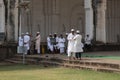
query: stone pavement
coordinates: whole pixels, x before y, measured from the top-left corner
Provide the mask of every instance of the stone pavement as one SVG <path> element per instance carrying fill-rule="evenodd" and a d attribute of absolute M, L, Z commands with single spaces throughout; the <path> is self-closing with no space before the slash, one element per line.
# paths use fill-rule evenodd
<path fill-rule="evenodd" d="M 83 62 L 84 61 L 97 62 L 110 63 L 116 64 L 120 64 L 120 59 L 111 59 L 105 58 L 101 58 L 95 57 L 97 58 L 87 57 L 82 57 Z M 93 55 L 100 56 L 113 56 L 120 57 L 120 51 L 112 51 L 108 52 L 86 52 L 81 54 L 87 55 L 90 54 L 88 55 L 92 55 L 95 56 Z M 44 57 L 53 58 L 54 57 L 59 59 L 63 59 L 67 60 L 68 58 L 66 54 L 43 54 L 41 55 L 27 55 L 27 57 Z"/>
<path fill-rule="evenodd" d="M 120 51 L 100 51 L 98 52 L 85 52 L 85 54 L 88 54 L 101 56 L 120 56 Z"/>

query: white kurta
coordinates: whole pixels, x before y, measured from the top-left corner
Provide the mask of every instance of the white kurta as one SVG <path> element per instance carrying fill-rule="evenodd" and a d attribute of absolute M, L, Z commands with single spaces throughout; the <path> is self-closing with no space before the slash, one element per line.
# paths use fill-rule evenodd
<path fill-rule="evenodd" d="M 86 37 L 85 40 L 85 44 L 89 44 L 87 45 L 91 44 L 91 38 L 90 37 Z"/>
<path fill-rule="evenodd" d="M 26 35 L 24 37 L 24 46 L 28 47 L 27 48 L 28 51 L 30 48 L 30 36 Z"/>
<path fill-rule="evenodd" d="M 82 36 L 78 34 L 74 37 L 75 42 L 74 45 L 74 50 L 75 54 L 77 52 L 83 52 L 83 46 L 81 40 L 82 40 Z"/>
<path fill-rule="evenodd" d="M 23 46 L 23 38 L 21 36 L 19 37 L 18 46 Z"/>
<path fill-rule="evenodd" d="M 64 51 L 65 47 L 65 38 L 59 38 L 58 44 L 60 51 L 60 53 L 64 53 L 65 49 Z"/>
<path fill-rule="evenodd" d="M 53 51 L 53 45 L 51 43 L 50 37 L 47 37 L 47 45 L 49 50 Z"/>
<path fill-rule="evenodd" d="M 70 33 L 67 38 L 68 42 L 68 49 L 67 47 L 68 55 L 71 51 L 72 53 L 74 51 L 73 47 L 74 49 L 74 39 L 73 39 L 75 35 L 74 35 L 71 33 Z"/>
<path fill-rule="evenodd" d="M 64 47 L 65 47 L 65 38 L 59 38 L 59 41 L 58 42 L 59 48 Z"/>
<path fill-rule="evenodd" d="M 58 44 L 54 45 L 55 50 L 56 49 L 59 49 L 59 43 L 58 45 L 59 41 L 59 38 L 58 37 L 54 38 L 56 39 L 56 43 Z"/>
<path fill-rule="evenodd" d="M 36 40 L 35 44 L 36 42 L 35 47 L 36 50 L 40 49 L 40 45 L 41 37 L 39 34 L 38 36 L 36 36 L 35 40 L 36 38 Z"/>

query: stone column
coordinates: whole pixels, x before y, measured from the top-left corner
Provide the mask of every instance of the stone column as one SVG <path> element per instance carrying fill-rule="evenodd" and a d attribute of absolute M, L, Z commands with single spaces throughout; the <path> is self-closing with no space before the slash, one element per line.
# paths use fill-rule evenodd
<path fill-rule="evenodd" d="M 106 1 L 108 0 L 102 0 L 101 3 L 98 4 L 97 15 L 97 21 L 96 34 L 96 41 L 100 41 L 101 42 L 106 43 Z"/>
<path fill-rule="evenodd" d="M 0 32 L 5 32 L 5 9 L 4 5 L 3 0 L 0 0 Z"/>
<path fill-rule="evenodd" d="M 8 16 L 7 21 L 7 41 L 9 42 L 13 42 L 15 37 L 14 34 L 15 34 L 14 31 L 15 27 L 15 23 L 14 19 L 15 21 L 14 10 L 15 6 L 14 2 L 15 4 L 14 0 L 8 0 L 7 6 L 6 6 L 8 10 L 7 11 L 7 18 Z"/>
<path fill-rule="evenodd" d="M 5 7 L 3 1 L 4 0 L 0 0 L 0 44 L 2 40 L 3 42 L 5 35 L 4 37 L 5 31 Z"/>
<path fill-rule="evenodd" d="M 91 38 L 92 40 L 93 38 L 93 29 L 94 31 L 93 24 L 93 13 L 92 4 L 92 0 L 85 0 L 84 4 L 85 2 L 85 35 L 89 34 Z"/>
<path fill-rule="evenodd" d="M 18 6 L 17 8 L 18 4 L 18 0 L 16 0 L 14 14 L 15 12 L 15 32 L 14 37 L 15 35 L 15 41 L 19 40 L 18 39 L 18 33 L 19 35 L 18 31 L 19 33 L 18 28 Z"/>

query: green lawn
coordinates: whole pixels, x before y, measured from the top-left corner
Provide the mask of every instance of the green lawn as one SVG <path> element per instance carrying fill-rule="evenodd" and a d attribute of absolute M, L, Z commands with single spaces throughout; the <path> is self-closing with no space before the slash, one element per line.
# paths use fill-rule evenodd
<path fill-rule="evenodd" d="M 38 65 L 14 65 L 12 66 L 0 66 L 0 80 L 120 80 L 120 74 L 114 73 L 107 73 L 92 71 L 85 70 L 73 69 L 68 68 L 56 67 L 51 67 L 47 68 L 49 67 L 46 68 Z"/>

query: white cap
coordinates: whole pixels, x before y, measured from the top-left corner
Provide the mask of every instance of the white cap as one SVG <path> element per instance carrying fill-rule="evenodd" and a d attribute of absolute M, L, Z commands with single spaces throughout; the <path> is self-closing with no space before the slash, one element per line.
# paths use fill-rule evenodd
<path fill-rule="evenodd" d="M 68 33 L 65 34 L 68 35 Z"/>
<path fill-rule="evenodd" d="M 37 32 L 38 35 L 40 32 Z"/>
<path fill-rule="evenodd" d="M 27 35 L 30 33 L 26 32 Z"/>
<path fill-rule="evenodd" d="M 51 35 L 53 34 L 48 34 Z"/>
<path fill-rule="evenodd" d="M 77 29 L 76 33 L 80 33 L 79 29 L 78 31 Z"/>
<path fill-rule="evenodd" d="M 73 29 L 71 29 L 71 31 L 76 31 Z"/>

